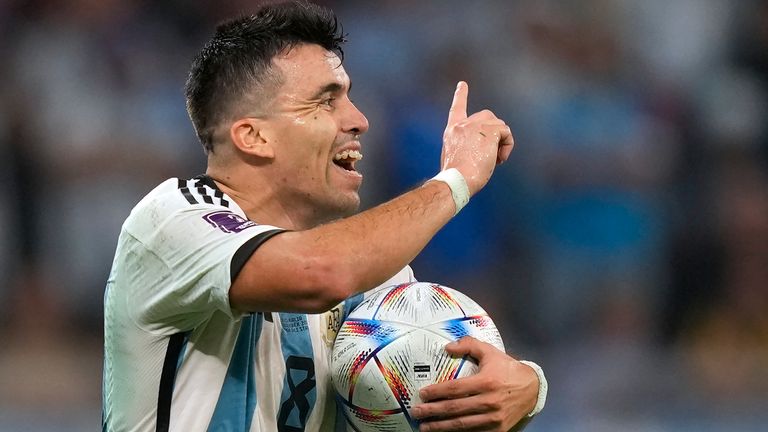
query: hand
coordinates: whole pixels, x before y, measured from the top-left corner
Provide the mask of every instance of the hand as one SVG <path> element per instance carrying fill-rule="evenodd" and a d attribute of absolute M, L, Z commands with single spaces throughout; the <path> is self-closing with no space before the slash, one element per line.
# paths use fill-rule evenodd
<path fill-rule="evenodd" d="M 427 386 L 420 391 L 420 396 L 423 402 L 412 409 L 412 415 L 416 418 L 422 420 L 420 431 L 509 431 L 534 409 L 538 394 L 538 377 L 532 368 L 517 361 L 491 345 L 471 337 L 464 337 L 459 341 L 446 345 L 446 349 L 451 355 L 460 357 L 467 354 L 479 361 L 479 372 L 474 375 Z"/>
<path fill-rule="evenodd" d="M 507 160 L 512 150 L 514 143 L 510 128 L 490 110 L 484 110 L 467 117 L 468 84 L 462 80 L 458 84 L 449 113 L 447 125 L 443 137 L 443 145 L 441 159 L 441 170 L 456 168 L 461 172 L 465 179 L 472 195 L 481 189 L 489 180 L 496 165 L 500 164 Z"/>

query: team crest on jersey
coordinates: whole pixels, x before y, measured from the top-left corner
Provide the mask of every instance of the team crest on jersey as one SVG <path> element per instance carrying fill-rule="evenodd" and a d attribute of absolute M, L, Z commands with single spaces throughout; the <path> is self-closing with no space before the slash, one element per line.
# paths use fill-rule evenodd
<path fill-rule="evenodd" d="M 224 233 L 238 233 L 246 229 L 258 225 L 254 222 L 246 219 L 230 211 L 214 211 L 203 216 L 203 219 L 210 223 L 213 227 L 221 229 Z"/>
<path fill-rule="evenodd" d="M 342 319 L 344 311 L 344 304 L 342 303 L 321 315 L 321 325 L 323 325 L 323 329 L 322 336 L 323 340 L 330 349 L 334 342 L 342 323 Z"/>

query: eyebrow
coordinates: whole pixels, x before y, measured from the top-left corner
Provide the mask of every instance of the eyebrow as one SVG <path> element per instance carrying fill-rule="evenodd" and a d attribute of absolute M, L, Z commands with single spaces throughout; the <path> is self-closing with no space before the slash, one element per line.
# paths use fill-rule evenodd
<path fill-rule="evenodd" d="M 325 85 L 313 95 L 312 99 L 316 99 L 327 93 L 336 93 L 342 91 L 344 87 L 341 84 L 334 82 Z M 351 92 L 352 85 L 351 80 L 348 87 L 347 92 Z"/>

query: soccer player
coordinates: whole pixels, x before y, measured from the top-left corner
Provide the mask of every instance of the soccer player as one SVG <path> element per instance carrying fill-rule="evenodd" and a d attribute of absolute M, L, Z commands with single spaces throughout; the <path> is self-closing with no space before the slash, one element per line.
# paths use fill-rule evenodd
<path fill-rule="evenodd" d="M 357 214 L 362 176 L 355 168 L 364 151 L 359 138 L 368 130 L 368 121 L 349 99 L 351 83 L 340 61 L 342 38 L 333 12 L 301 1 L 263 7 L 258 13 L 224 23 L 194 60 L 186 87 L 187 109 L 209 159 L 206 174 L 192 179 L 168 179 L 139 201 L 123 225 L 105 295 L 105 348 L 102 428 L 109 431 L 345 431 L 345 419 L 338 413 L 329 379 L 328 352 L 342 318 L 373 288 L 415 280 L 408 264 L 433 236 L 488 181 L 496 165 L 507 160 L 514 142 L 509 127 L 488 110 L 467 116 L 468 85 L 462 81 L 456 89 L 445 132 L 440 174 L 417 188 L 375 208 Z M 517 361 L 490 345 L 469 337 L 446 347 L 452 354 L 476 357 L 481 368 L 477 375 L 427 387 L 420 394 L 425 402 L 413 409 L 413 416 L 422 420 L 421 430 L 505 430 L 523 425 L 543 404 L 546 384 L 538 366 Z"/>

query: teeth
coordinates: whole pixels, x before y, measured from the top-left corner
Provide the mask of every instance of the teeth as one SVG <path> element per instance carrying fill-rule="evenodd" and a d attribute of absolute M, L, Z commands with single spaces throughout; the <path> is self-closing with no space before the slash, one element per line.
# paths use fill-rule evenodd
<path fill-rule="evenodd" d="M 357 160 L 362 160 L 363 156 L 359 151 L 355 150 L 345 150 L 339 153 L 338 153 L 334 156 L 334 160 L 340 160 L 349 158 Z"/>

